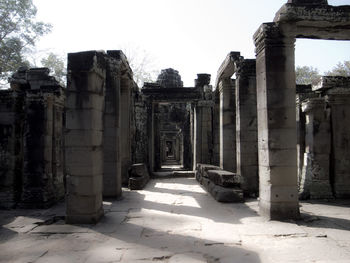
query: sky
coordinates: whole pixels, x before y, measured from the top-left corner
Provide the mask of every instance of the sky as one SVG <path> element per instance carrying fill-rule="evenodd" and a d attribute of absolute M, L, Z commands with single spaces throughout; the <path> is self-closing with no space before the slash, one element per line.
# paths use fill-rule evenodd
<path fill-rule="evenodd" d="M 246 58 L 255 58 L 254 45 L 252 36 L 263 22 L 272 22 L 276 12 L 288 0 L 97 0 L 32 0 L 38 9 L 37 19 L 53 25 L 52 32 L 40 39 L 36 49 L 42 53 L 53 52 L 66 57 L 67 53 L 91 50 L 108 50 L 123 49 L 127 55 L 139 58 L 145 55 L 149 58 L 149 69 L 153 71 L 171 67 L 179 71 L 185 86 L 193 86 L 197 73 L 208 73 L 212 75 L 211 84 L 215 84 L 216 72 L 228 53 L 232 51 L 238 51 Z M 317 67 L 321 73 L 330 70 L 339 62 L 350 59 L 350 42 L 340 41 L 296 40 L 296 65 Z M 328 0 L 330 5 L 350 5 L 350 0 Z"/>

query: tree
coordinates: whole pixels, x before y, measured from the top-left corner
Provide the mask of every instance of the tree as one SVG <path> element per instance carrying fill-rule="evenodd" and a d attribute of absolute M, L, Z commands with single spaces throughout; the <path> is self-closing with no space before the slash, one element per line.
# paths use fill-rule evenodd
<path fill-rule="evenodd" d="M 25 56 L 26 52 L 32 48 L 39 37 L 51 31 L 51 25 L 41 22 L 35 20 L 37 9 L 31 0 L 0 0 L 0 79 L 3 83 L 12 72 L 18 69 L 18 67 L 25 65 L 30 65 Z"/>
<path fill-rule="evenodd" d="M 321 75 L 319 74 L 319 70 L 310 66 L 302 66 L 304 67 L 297 66 L 296 69 L 295 73 L 296 75 L 296 84 L 302 84 L 306 85 L 310 84 L 315 85 L 319 83 L 321 79 Z"/>
<path fill-rule="evenodd" d="M 129 44 L 124 47 L 120 48 L 126 56 L 130 66 L 133 72 L 133 77 L 139 88 L 143 87 L 144 82 L 155 82 L 156 78 L 159 73 L 159 70 L 156 70 L 154 66 L 154 60 L 151 56 L 147 51 L 135 46 L 131 44 Z"/>
<path fill-rule="evenodd" d="M 66 70 L 65 63 L 63 58 L 58 56 L 58 55 L 51 52 L 47 57 L 42 59 L 41 62 L 42 65 L 50 69 L 52 75 L 55 76 L 58 81 L 63 85 L 65 85 L 66 81 Z"/>
<path fill-rule="evenodd" d="M 324 73 L 329 76 L 341 76 L 350 77 L 350 61 L 344 61 L 343 63 L 339 62 L 331 71 Z"/>

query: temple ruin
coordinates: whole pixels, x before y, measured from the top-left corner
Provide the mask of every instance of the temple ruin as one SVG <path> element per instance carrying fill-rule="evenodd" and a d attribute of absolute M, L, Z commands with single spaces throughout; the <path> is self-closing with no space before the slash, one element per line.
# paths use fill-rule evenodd
<path fill-rule="evenodd" d="M 51 76 L 46 68 L 21 68 L 10 78 L 11 90 L 0 90 L 0 206 L 6 208 L 25 207 L 47 207 L 64 198 L 66 199 L 66 223 L 97 223 L 103 215 L 103 198 L 122 198 L 122 187 L 141 188 L 159 171 L 182 171 L 194 176 L 215 199 L 221 202 L 243 202 L 245 198 L 259 198 L 260 216 L 273 220 L 295 219 L 299 217 L 299 199 L 319 199 L 350 198 L 350 77 L 323 76 L 320 85 L 295 85 L 295 42 L 297 38 L 336 40 L 350 40 L 350 6 L 329 6 L 326 0 L 289 0 L 277 13 L 273 22 L 262 24 L 253 36 L 256 58 L 247 59 L 236 51 L 229 52 L 218 70 L 216 79 L 211 82 L 211 74 L 199 73 L 192 87 L 183 87 L 181 72 L 171 68 L 162 70 L 156 81 L 140 87 L 134 82 L 132 70 L 125 55 L 119 50 L 77 52 L 68 54 L 67 88 L 63 87 Z"/>

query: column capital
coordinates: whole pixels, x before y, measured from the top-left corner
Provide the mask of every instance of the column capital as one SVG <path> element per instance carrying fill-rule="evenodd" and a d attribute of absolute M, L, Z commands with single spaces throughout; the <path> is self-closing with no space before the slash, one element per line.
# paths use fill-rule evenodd
<path fill-rule="evenodd" d="M 255 51 L 257 55 L 268 46 L 284 46 L 293 45 L 294 47 L 295 41 L 295 37 L 293 36 L 289 36 L 283 33 L 283 31 L 278 23 L 270 22 L 272 23 L 263 23 L 256 32 L 253 37 L 254 42 L 256 47 Z"/>
<path fill-rule="evenodd" d="M 228 78 L 224 78 L 219 81 L 217 88 L 218 88 L 218 92 L 221 93 L 222 93 L 224 89 L 231 89 L 235 87 L 235 81 L 231 81 L 233 80 L 229 77 Z"/>
<path fill-rule="evenodd" d="M 306 100 L 301 103 L 302 107 L 302 111 L 306 113 L 308 113 L 312 111 L 314 109 L 323 107 L 324 109 L 326 105 L 326 102 L 324 97 L 323 97 L 321 98 L 310 98 Z"/>
<path fill-rule="evenodd" d="M 241 77 L 245 76 L 247 77 L 252 76 L 256 76 L 256 60 L 254 59 L 243 59 L 242 57 L 242 59 L 235 62 L 236 71 L 236 75 Z"/>

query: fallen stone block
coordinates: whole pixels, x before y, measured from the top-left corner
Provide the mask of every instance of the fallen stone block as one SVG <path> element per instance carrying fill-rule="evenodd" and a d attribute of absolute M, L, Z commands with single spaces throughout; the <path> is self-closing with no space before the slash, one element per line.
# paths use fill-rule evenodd
<path fill-rule="evenodd" d="M 208 178 L 207 170 L 223 170 L 219 167 L 214 165 L 206 164 L 202 164 L 198 163 L 196 167 L 196 179 L 199 181 L 200 178 L 203 177 Z"/>
<path fill-rule="evenodd" d="M 210 180 L 216 185 L 222 186 L 225 187 L 232 187 L 237 186 L 239 187 L 241 185 L 242 179 L 240 175 L 228 171 L 222 170 L 208 170 L 207 172 L 209 180 Z"/>
<path fill-rule="evenodd" d="M 216 201 L 221 202 L 231 203 L 242 202 L 244 201 L 243 195 L 243 191 L 237 187 L 231 188 L 224 187 L 217 185 L 216 186 L 213 182 L 206 178 L 202 178 L 202 184 L 205 189 L 211 194 Z"/>
<path fill-rule="evenodd" d="M 130 190 L 141 190 L 145 187 L 148 182 L 150 178 L 147 167 L 144 163 L 141 163 L 137 164 L 133 164 L 129 169 L 129 177 L 128 186 Z"/>
<path fill-rule="evenodd" d="M 244 201 L 243 196 L 243 191 L 240 189 L 236 187 L 234 188 L 226 188 L 218 185 L 214 185 L 211 190 L 211 194 L 214 198 L 216 200 L 219 202 L 226 202 L 231 203 L 238 202 L 242 202 Z"/>

